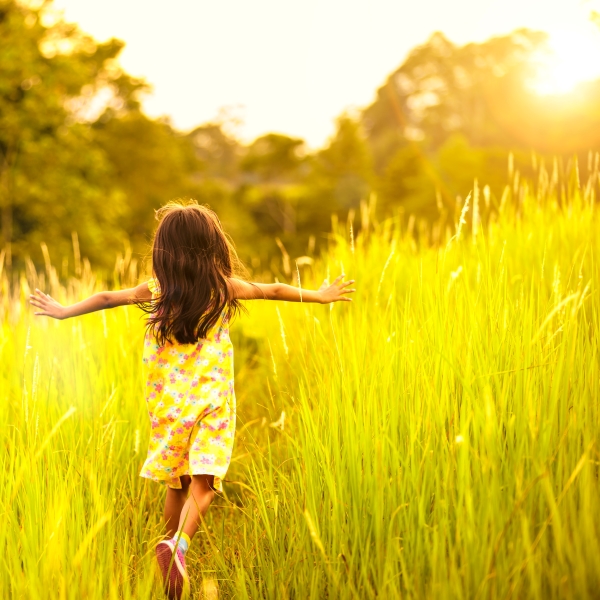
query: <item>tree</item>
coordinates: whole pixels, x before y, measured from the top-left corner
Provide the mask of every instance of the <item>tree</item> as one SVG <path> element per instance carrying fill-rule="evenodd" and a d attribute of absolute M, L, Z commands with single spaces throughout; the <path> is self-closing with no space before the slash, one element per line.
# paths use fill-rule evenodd
<path fill-rule="evenodd" d="M 373 167 L 370 149 L 367 143 L 360 123 L 347 114 L 338 117 L 336 132 L 324 149 L 316 153 L 313 160 L 313 172 L 311 178 L 311 184 L 319 191 L 319 202 L 325 201 L 329 211 L 345 210 L 358 208 L 361 200 L 367 197 L 372 186 L 373 180 Z"/>
<path fill-rule="evenodd" d="M 247 206 L 253 218 L 265 233 L 273 235 L 292 234 L 296 233 L 296 213 L 293 199 L 288 192 L 290 187 L 294 185 L 304 160 L 304 141 L 281 134 L 271 133 L 259 137 L 247 148 L 241 163 L 241 172 L 244 183 L 238 196 L 239 200 Z"/>
<path fill-rule="evenodd" d="M 379 208 L 388 214 L 398 207 L 402 207 L 406 214 L 419 213 L 423 216 L 434 216 L 436 188 L 428 177 L 421 163 L 423 159 L 422 155 L 418 148 L 412 145 L 407 145 L 398 149 L 386 166 L 378 184 L 379 198 Z"/>
<path fill-rule="evenodd" d="M 199 162 L 198 168 L 203 178 L 224 180 L 231 182 L 237 181 L 239 174 L 240 159 L 243 151 L 242 145 L 227 132 L 227 122 L 219 120 L 196 127 L 187 136 L 195 150 L 196 157 Z"/>
<path fill-rule="evenodd" d="M 242 171 L 257 177 L 259 181 L 272 182 L 277 180 L 284 181 L 294 176 L 302 163 L 304 151 L 304 141 L 284 135 L 272 133 L 258 138 L 249 146 L 241 163 Z"/>
<path fill-rule="evenodd" d="M 200 168 L 189 138 L 175 132 L 168 122 L 150 119 L 136 109 L 117 118 L 101 118 L 93 127 L 97 143 L 112 167 L 107 182 L 114 191 L 113 201 L 122 207 L 122 219 L 120 225 L 129 238 L 133 247 L 137 252 L 142 253 L 147 249 L 151 233 L 155 226 L 154 211 L 167 201 L 175 198 L 198 197 L 200 184 L 192 179 Z"/>
<path fill-rule="evenodd" d="M 117 245 L 124 232 L 118 225 L 123 208 L 115 199 L 115 193 L 104 184 L 112 168 L 103 153 L 94 143 L 93 131 L 81 117 L 100 88 L 110 91 L 109 105 L 119 109 L 136 104 L 135 94 L 141 85 L 114 67 L 113 62 L 122 47 L 115 39 L 100 45 L 74 27 L 59 22 L 51 26 L 42 25 L 40 9 L 29 8 L 13 0 L 0 0 L 0 167 L 0 202 L 2 222 L 2 242 L 18 261 L 30 254 L 39 255 L 39 242 L 47 241 L 65 255 L 72 231 L 85 231 L 81 244 L 87 255 L 103 264 L 105 248 Z"/>
<path fill-rule="evenodd" d="M 527 30 L 518 30 L 507 36 L 495 37 L 481 44 L 472 43 L 461 47 L 453 44 L 440 33 L 434 34 L 427 43 L 414 49 L 403 64 L 392 74 L 378 92 L 375 102 L 363 112 L 363 121 L 367 136 L 374 150 L 377 165 L 381 168 L 399 147 L 411 141 L 421 142 L 428 150 L 436 151 L 452 134 L 461 133 L 472 146 L 499 146 L 509 147 L 519 141 L 512 130 L 506 126 L 507 105 L 518 107 L 531 118 L 525 99 L 531 96 L 528 84 L 535 74 L 534 53 L 543 51 L 547 38 L 546 34 Z M 518 116 L 512 111 L 510 121 Z"/>

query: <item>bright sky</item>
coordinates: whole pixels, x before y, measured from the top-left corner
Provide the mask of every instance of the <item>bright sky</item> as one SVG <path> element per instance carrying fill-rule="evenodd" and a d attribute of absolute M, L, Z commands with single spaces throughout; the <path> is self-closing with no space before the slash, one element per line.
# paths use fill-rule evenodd
<path fill-rule="evenodd" d="M 168 115 L 176 127 L 185 130 L 215 118 L 222 107 L 232 107 L 243 122 L 237 133 L 245 141 L 271 131 L 302 137 L 313 147 L 321 146 L 334 129 L 334 118 L 346 109 L 368 105 L 389 73 L 399 66 L 411 48 L 424 42 L 435 30 L 441 30 L 455 43 L 477 42 L 522 26 L 548 31 L 555 41 L 558 60 L 539 87 L 542 92 L 562 91 L 577 81 L 600 76 L 600 28 L 590 22 L 590 14 L 600 0 L 325 0 L 55 0 L 55 5 L 65 11 L 65 17 L 101 41 L 114 36 L 127 42 L 120 62 L 129 73 L 144 77 L 155 89 L 143 106 L 151 116 Z"/>

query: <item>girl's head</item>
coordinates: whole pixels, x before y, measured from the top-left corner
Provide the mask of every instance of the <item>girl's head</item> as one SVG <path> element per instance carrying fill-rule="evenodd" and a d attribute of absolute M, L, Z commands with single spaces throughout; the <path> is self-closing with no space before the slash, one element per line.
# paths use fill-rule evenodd
<path fill-rule="evenodd" d="M 227 282 L 241 267 L 232 244 L 225 233 L 217 216 L 212 210 L 193 201 L 188 203 L 170 202 L 157 211 L 158 227 L 155 233 L 152 249 L 152 268 L 159 285 L 159 293 L 144 309 L 149 313 L 148 324 L 160 345 L 166 342 L 194 343 L 199 339 L 205 338 L 210 330 L 218 321 L 224 310 L 230 319 L 240 307 L 239 302 L 232 297 Z"/>

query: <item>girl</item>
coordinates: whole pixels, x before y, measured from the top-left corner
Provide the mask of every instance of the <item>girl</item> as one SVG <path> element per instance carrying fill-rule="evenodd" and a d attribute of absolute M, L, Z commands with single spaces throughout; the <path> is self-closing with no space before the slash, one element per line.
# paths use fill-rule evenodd
<path fill-rule="evenodd" d="M 148 314 L 143 357 L 146 373 L 146 398 L 151 425 L 151 434 L 147 458 L 140 475 L 168 485 L 164 511 L 167 539 L 157 545 L 156 554 L 166 593 L 170 599 L 179 599 L 190 589 L 185 563 L 186 551 L 213 499 L 215 490 L 219 492 L 230 462 L 235 432 L 235 398 L 233 384 L 233 356 L 228 324 L 241 307 L 240 300 L 260 299 L 325 303 L 351 300 L 347 295 L 356 290 L 348 288 L 354 281 L 343 282 L 343 274 L 330 285 L 325 281 L 318 291 L 303 290 L 284 284 L 249 283 L 235 276 L 240 267 L 235 251 L 214 212 L 194 202 L 186 204 L 171 202 L 157 212 L 159 223 L 152 246 L 153 279 L 132 289 L 97 293 L 87 299 L 69 306 L 63 306 L 49 296 L 36 289 L 29 302 L 39 309 L 35 314 L 62 319 L 123 305 L 136 304 Z"/>

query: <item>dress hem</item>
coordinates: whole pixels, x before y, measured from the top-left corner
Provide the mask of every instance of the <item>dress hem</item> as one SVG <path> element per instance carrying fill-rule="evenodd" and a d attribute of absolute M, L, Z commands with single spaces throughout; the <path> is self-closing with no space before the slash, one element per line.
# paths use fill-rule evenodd
<path fill-rule="evenodd" d="M 168 479 L 163 479 L 152 476 L 148 474 L 140 473 L 140 477 L 166 485 L 173 489 L 182 489 L 180 477 L 187 475 L 191 476 L 202 475 L 210 475 L 214 477 L 213 489 L 220 492 L 223 491 L 222 483 L 224 475 L 218 475 L 214 473 L 203 471 L 199 472 L 183 473 L 174 476 Z M 177 482 L 174 481 L 176 478 Z"/>

